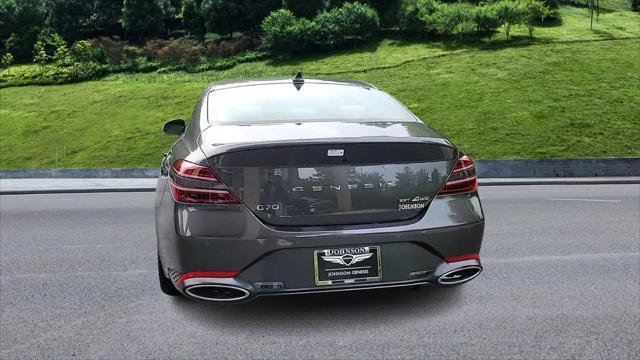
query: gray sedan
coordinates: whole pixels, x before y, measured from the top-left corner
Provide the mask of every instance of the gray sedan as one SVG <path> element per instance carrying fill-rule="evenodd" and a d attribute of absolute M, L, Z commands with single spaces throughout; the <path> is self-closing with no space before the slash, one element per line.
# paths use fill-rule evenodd
<path fill-rule="evenodd" d="M 484 229 L 484 217 L 477 190 L 477 180 L 473 162 L 448 140 L 426 125 L 390 95 L 362 82 L 304 79 L 300 74 L 293 79 L 226 82 L 213 83 L 205 89 L 188 124 L 179 119 L 167 122 L 164 131 L 180 136 L 163 160 L 156 191 L 155 210 L 160 285 L 165 294 L 219 302 L 242 302 L 261 296 L 415 286 L 449 286 L 463 284 L 482 272 L 479 255 Z"/>

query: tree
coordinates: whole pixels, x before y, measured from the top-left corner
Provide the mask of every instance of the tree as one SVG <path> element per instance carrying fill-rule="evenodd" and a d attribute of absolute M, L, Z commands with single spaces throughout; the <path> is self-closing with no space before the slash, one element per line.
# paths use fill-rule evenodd
<path fill-rule="evenodd" d="M 79 31 L 83 29 L 89 29 L 91 26 L 91 18 L 93 14 L 93 1 L 79 0 L 44 0 L 44 7 L 47 18 L 45 22 L 66 39 L 75 39 L 80 37 Z"/>
<path fill-rule="evenodd" d="M 475 19 L 476 31 L 479 33 L 488 33 L 491 38 L 493 31 L 500 27 L 501 24 L 495 6 L 492 4 L 486 4 L 475 7 Z"/>
<path fill-rule="evenodd" d="M 201 6 L 202 0 L 185 0 L 183 4 L 183 11 L 182 15 L 183 21 L 183 25 L 185 29 L 189 34 L 197 37 L 201 40 L 203 40 L 206 31 L 204 18 L 201 13 Z"/>
<path fill-rule="evenodd" d="M 164 28 L 168 33 L 170 33 L 180 27 L 182 23 L 182 17 L 181 19 L 183 5 L 182 4 L 183 0 L 160 0 L 162 7 L 163 12 Z"/>
<path fill-rule="evenodd" d="M 44 21 L 44 15 L 40 0 L 0 0 L 0 37 L 4 42 L 5 51 L 11 52 L 17 61 L 29 61 L 32 57 L 32 50 Z"/>
<path fill-rule="evenodd" d="M 258 30 L 263 19 L 267 17 L 271 12 L 276 10 L 282 7 L 282 0 L 243 0 L 245 4 L 247 11 L 247 22 L 249 30 Z"/>
<path fill-rule="evenodd" d="M 209 31 L 222 35 L 228 35 L 232 37 L 234 32 L 247 30 L 249 26 L 247 19 L 248 17 L 248 11 L 244 2 L 236 0 L 203 0 L 202 5 L 202 15 Z"/>
<path fill-rule="evenodd" d="M 12 31 L 11 29 L 15 22 L 18 11 L 18 5 L 15 0 L 0 0 L 0 39 L 6 39 L 11 35 Z"/>
<path fill-rule="evenodd" d="M 522 8 L 519 3 L 520 2 L 509 0 L 500 0 L 495 3 L 496 11 L 504 27 L 507 39 L 511 38 L 510 37 L 510 32 L 513 27 L 514 26 L 519 24 L 523 22 Z"/>
<path fill-rule="evenodd" d="M 137 39 L 139 41 L 146 37 L 162 34 L 164 30 L 163 16 L 164 16 L 162 5 L 159 0 L 124 0 L 123 6 L 123 19 L 122 21 L 126 36 Z"/>
<path fill-rule="evenodd" d="M 640 0 L 630 0 L 631 9 L 635 11 L 640 12 Z"/>
<path fill-rule="evenodd" d="M 286 7 L 292 11 L 295 15 L 308 18 L 312 18 L 320 11 L 325 9 L 325 4 L 324 0 L 286 0 Z"/>
<path fill-rule="evenodd" d="M 599 0 L 587 0 L 587 4 L 589 9 L 590 23 L 590 30 L 593 30 L 593 26 L 594 12 L 599 18 Z"/>
<path fill-rule="evenodd" d="M 522 0 L 521 7 L 522 5 L 523 19 L 528 29 L 530 37 L 533 37 L 534 26 L 540 21 L 543 21 L 545 17 L 549 16 L 550 10 L 542 1 L 536 0 Z"/>
<path fill-rule="evenodd" d="M 7 69 L 7 73 L 9 73 L 9 68 L 12 63 L 13 63 L 14 59 L 12 54 L 11 53 L 7 53 L 3 55 L 1 61 L 0 61 L 3 67 Z"/>
<path fill-rule="evenodd" d="M 123 0 L 96 0 L 93 17 L 95 27 L 109 35 L 116 34 L 120 34 L 122 31 L 122 26 L 121 22 L 123 5 Z"/>
<path fill-rule="evenodd" d="M 43 40 L 38 40 L 34 46 L 33 55 L 34 53 L 33 62 L 37 63 L 41 66 L 43 66 L 49 61 L 50 57 L 47 53 L 45 49 L 45 45 Z"/>

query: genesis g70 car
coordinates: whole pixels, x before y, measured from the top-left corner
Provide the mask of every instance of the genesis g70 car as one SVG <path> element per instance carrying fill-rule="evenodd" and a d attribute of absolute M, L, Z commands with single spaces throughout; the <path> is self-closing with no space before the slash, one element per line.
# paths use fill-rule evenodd
<path fill-rule="evenodd" d="M 293 79 L 223 82 L 213 83 L 203 92 L 187 125 L 179 119 L 165 123 L 164 132 L 180 136 L 163 160 L 156 190 L 155 209 L 160 286 L 164 293 L 208 301 L 241 302 L 261 296 L 398 287 L 459 285 L 476 277 L 482 270 L 479 255 L 484 230 L 484 217 L 477 190 L 477 180 L 473 162 L 448 140 L 425 124 L 391 96 L 364 82 L 305 79 L 299 74 Z"/>

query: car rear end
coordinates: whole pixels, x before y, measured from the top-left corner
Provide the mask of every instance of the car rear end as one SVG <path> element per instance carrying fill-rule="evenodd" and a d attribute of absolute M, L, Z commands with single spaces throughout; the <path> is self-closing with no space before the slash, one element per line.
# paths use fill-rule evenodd
<path fill-rule="evenodd" d="M 215 301 L 240 302 L 259 296 L 424 285 L 443 286 L 460 284 L 477 276 L 482 269 L 479 258 L 484 225 L 484 219 L 477 191 L 477 179 L 472 161 L 447 141 L 410 132 L 401 137 L 397 131 L 382 137 L 391 127 L 399 125 L 405 129 L 422 124 L 407 124 L 370 122 L 357 124 L 368 136 L 324 137 L 317 133 L 310 135 L 308 124 L 290 124 L 286 127 L 301 134 L 297 139 L 203 146 L 197 151 L 169 159 L 170 167 L 158 183 L 160 196 L 156 214 L 159 253 L 166 273 L 179 291 L 192 298 Z M 331 129 L 345 124 L 328 122 L 315 127 Z M 218 136 L 228 129 L 213 126 L 210 130 Z M 200 139 L 208 139 L 205 130 Z"/>

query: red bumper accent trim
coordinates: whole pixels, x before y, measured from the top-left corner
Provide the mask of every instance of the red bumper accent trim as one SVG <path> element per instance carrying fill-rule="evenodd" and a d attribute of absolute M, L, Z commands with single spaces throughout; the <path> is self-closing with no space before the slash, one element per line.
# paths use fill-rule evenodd
<path fill-rule="evenodd" d="M 480 256 L 476 253 L 471 253 L 473 254 L 466 254 L 457 256 L 449 257 L 445 257 L 444 260 L 448 263 L 458 262 L 462 261 L 471 260 L 480 260 Z"/>
<path fill-rule="evenodd" d="M 231 278 L 235 277 L 238 273 L 237 271 L 202 271 L 198 272 L 192 272 L 183 274 L 177 279 L 177 284 L 182 284 L 185 280 L 193 278 Z"/>

